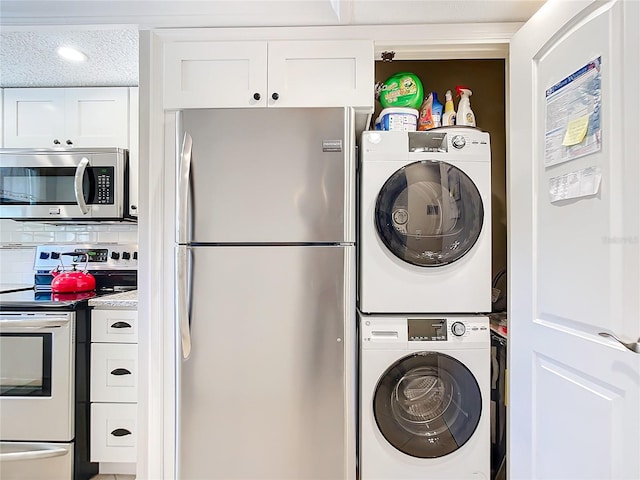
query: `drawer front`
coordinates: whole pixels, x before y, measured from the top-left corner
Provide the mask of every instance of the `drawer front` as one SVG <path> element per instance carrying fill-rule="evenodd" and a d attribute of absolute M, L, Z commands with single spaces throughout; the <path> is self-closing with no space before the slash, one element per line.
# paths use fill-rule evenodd
<path fill-rule="evenodd" d="M 138 341 L 138 314 L 137 310 L 101 310 L 93 309 L 91 316 L 92 321 L 91 340 L 94 342 L 135 343 Z"/>
<path fill-rule="evenodd" d="M 106 403 L 102 404 L 92 403 L 91 408 L 91 441 L 90 462 L 136 462 L 137 431 L 137 404 L 114 404 Z"/>
<path fill-rule="evenodd" d="M 101 344 L 91 343 L 91 382 L 90 397 L 92 402 L 137 402 L 137 397 L 138 366 L 137 364 L 137 344 Z"/>

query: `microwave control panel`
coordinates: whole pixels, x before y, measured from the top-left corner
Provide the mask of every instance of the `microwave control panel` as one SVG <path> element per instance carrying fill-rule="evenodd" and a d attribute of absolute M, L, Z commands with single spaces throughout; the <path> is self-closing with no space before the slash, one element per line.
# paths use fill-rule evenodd
<path fill-rule="evenodd" d="M 92 204 L 114 204 L 114 167 L 93 167 L 90 169 L 94 181 L 95 189 L 95 193 L 89 203 Z"/>

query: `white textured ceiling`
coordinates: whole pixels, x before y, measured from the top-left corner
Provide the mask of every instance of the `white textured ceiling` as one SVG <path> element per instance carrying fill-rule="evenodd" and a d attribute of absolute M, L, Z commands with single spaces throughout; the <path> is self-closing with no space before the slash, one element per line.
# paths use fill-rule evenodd
<path fill-rule="evenodd" d="M 138 84 L 138 28 L 173 27 L 238 27 L 275 26 L 416 24 L 456 23 L 524 22 L 539 9 L 545 0 L 223 0 L 74 0 L 0 0 L 0 83 L 0 87 L 95 86 L 133 86 Z M 55 51 L 61 45 L 76 46 L 88 56 L 88 62 L 76 64 L 66 62 L 56 56 Z"/>
<path fill-rule="evenodd" d="M 55 30 L 17 31 L 0 33 L 0 87 L 92 86 L 138 86 L 138 33 L 137 28 L 88 30 Z M 56 49 L 61 46 L 73 46 L 87 55 L 88 60 L 81 63 L 70 63 L 57 56 Z"/>

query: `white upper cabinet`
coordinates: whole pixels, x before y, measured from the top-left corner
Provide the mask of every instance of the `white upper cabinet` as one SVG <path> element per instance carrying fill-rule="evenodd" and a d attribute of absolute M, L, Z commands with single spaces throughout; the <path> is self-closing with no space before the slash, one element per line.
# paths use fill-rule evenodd
<path fill-rule="evenodd" d="M 287 41 L 188 41 L 167 42 L 164 46 L 164 109 L 207 108 L 297 107 L 352 106 L 373 109 L 374 61 L 373 42 L 364 40 L 349 40 L 321 41 L 313 40 Z"/>
<path fill-rule="evenodd" d="M 116 147 L 129 148 L 129 89 L 125 87 L 103 88 L 7 88 L 4 92 L 4 146 L 8 148 L 16 147 L 35 148 L 68 147 Z"/>

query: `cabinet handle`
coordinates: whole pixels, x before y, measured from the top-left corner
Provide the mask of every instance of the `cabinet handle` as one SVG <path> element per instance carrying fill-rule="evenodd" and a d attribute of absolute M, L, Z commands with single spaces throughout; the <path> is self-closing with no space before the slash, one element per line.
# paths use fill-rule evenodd
<path fill-rule="evenodd" d="M 132 328 L 130 324 L 126 322 L 118 321 L 111 325 L 111 328 L 121 329 L 124 328 Z"/>
<path fill-rule="evenodd" d="M 274 100 L 278 100 L 279 98 L 279 94 L 276 92 L 275 91 L 272 95 L 272 99 Z"/>
<path fill-rule="evenodd" d="M 71 140 L 67 139 L 66 142 L 67 145 L 73 145 L 73 142 Z"/>
<path fill-rule="evenodd" d="M 137 210 L 137 206 L 136 205 L 132 205 L 130 206 L 131 210 Z"/>
<path fill-rule="evenodd" d="M 129 430 L 122 428 L 118 428 L 111 432 L 111 435 L 118 437 L 120 437 L 133 434 Z"/>
<path fill-rule="evenodd" d="M 58 145 L 60 145 L 60 141 L 58 139 L 54 139 L 53 142 L 53 144 Z"/>
<path fill-rule="evenodd" d="M 118 368 L 113 370 L 110 372 L 112 375 L 118 376 L 127 375 L 131 375 L 132 373 L 128 369 L 122 368 Z"/>
<path fill-rule="evenodd" d="M 254 100 L 256 100 L 256 101 L 260 100 L 261 96 L 260 94 L 256 92 L 253 96 Z"/>

